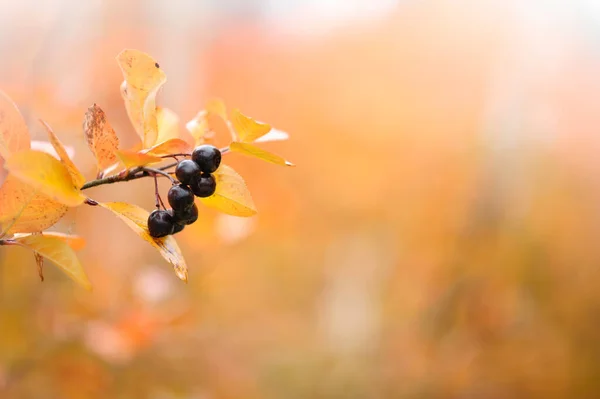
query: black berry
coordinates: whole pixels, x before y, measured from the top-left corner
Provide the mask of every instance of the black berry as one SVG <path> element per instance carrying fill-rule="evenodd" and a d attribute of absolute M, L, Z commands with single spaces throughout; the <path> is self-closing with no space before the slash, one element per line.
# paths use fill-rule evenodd
<path fill-rule="evenodd" d="M 175 234 L 180 232 L 184 229 L 185 225 L 177 223 L 174 224 L 174 229 L 172 234 Z"/>
<path fill-rule="evenodd" d="M 221 160 L 221 154 L 220 150 L 215 147 L 211 145 L 202 145 L 195 148 L 191 156 L 192 160 L 199 166 L 200 170 L 204 173 L 212 173 L 217 170 L 220 164 Z"/>
<path fill-rule="evenodd" d="M 151 236 L 157 238 L 166 236 L 172 234 L 174 229 L 174 221 L 172 215 L 168 211 L 162 210 L 155 210 L 151 212 L 148 218 L 148 229 Z"/>
<path fill-rule="evenodd" d="M 197 163 L 191 160 L 183 160 L 176 166 L 175 172 L 177 179 L 183 184 L 187 185 L 191 185 L 193 181 L 200 173 L 200 169 Z"/>
<path fill-rule="evenodd" d="M 194 223 L 198 218 L 198 208 L 194 203 L 191 207 L 181 210 L 173 210 L 173 218 L 177 224 L 188 225 Z"/>
<path fill-rule="evenodd" d="M 195 195 L 199 197 L 207 197 L 215 193 L 216 187 L 216 182 L 213 175 L 203 175 L 199 176 L 191 187 Z"/>
<path fill-rule="evenodd" d="M 188 187 L 182 184 L 171 187 L 168 193 L 168 201 L 172 208 L 176 210 L 183 210 L 191 206 L 194 202 L 194 194 L 192 190 Z"/>

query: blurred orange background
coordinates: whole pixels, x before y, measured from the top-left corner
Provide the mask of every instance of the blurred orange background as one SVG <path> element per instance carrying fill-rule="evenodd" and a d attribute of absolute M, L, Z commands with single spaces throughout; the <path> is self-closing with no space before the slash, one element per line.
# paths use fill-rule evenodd
<path fill-rule="evenodd" d="M 139 48 L 158 60 L 168 79 L 157 102 L 176 111 L 184 124 L 213 96 L 290 134 L 290 141 L 263 145 L 298 165 L 287 169 L 229 153 L 226 161 L 245 177 L 260 213 L 250 220 L 224 216 L 202 207 L 199 221 L 177 237 L 190 268 L 188 285 L 181 283 L 154 250 L 104 209 L 77 207 L 53 229 L 83 236 L 88 242 L 80 257 L 95 289 L 91 294 L 81 289 L 48 263 L 45 283 L 39 281 L 33 256 L 23 249 L 0 248 L 0 398 L 527 398 L 600 397 L 600 138 L 600 8 L 594 0 L 551 1 L 486 0 L 383 0 L 121 1 L 4 0 L 0 9 L 0 88 L 16 101 L 36 140 L 46 137 L 38 118 L 46 120 L 64 142 L 76 148 L 75 163 L 93 180 L 95 166 L 82 134 L 83 114 L 93 102 L 102 106 L 125 148 L 138 142 L 118 92 L 122 77 L 114 57 L 124 48 Z M 144 179 L 92 189 L 88 194 L 98 201 L 128 201 L 153 209 L 153 182 Z"/>

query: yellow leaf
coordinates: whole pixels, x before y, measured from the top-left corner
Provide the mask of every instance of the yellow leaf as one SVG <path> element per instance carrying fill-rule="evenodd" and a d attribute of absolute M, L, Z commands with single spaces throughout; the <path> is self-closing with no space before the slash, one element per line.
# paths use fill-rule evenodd
<path fill-rule="evenodd" d="M 95 104 L 88 108 L 86 113 L 83 126 L 84 134 L 86 138 L 88 146 L 96 159 L 98 170 L 103 170 L 116 162 L 116 152 L 119 146 L 119 140 L 114 130 L 109 123 L 103 110 Z"/>
<path fill-rule="evenodd" d="M 221 164 L 221 165 L 214 174 L 216 182 L 216 190 L 214 194 L 209 197 L 200 199 L 204 204 L 227 214 L 246 217 L 255 215 L 257 212 L 251 195 L 242 177 L 229 166 Z"/>
<path fill-rule="evenodd" d="M 125 49 L 116 57 L 125 79 L 121 87 L 121 92 L 124 99 L 127 112 L 130 119 L 136 131 L 142 139 L 144 149 L 148 148 L 156 143 L 158 136 L 158 127 L 156 107 L 156 96 L 159 90 L 166 81 L 166 75 L 160 68 L 158 63 L 149 55 L 138 50 Z"/>
<path fill-rule="evenodd" d="M 207 112 L 204 110 L 198 113 L 195 117 L 186 124 L 186 128 L 194 139 L 196 145 L 200 144 L 205 136 L 210 132 L 210 128 L 208 124 L 207 117 Z"/>
<path fill-rule="evenodd" d="M 179 137 L 179 118 L 177 114 L 171 110 L 167 108 L 160 107 L 156 107 L 157 126 L 158 132 L 156 142 L 159 143 L 172 139 Z"/>
<path fill-rule="evenodd" d="M 14 240 L 17 244 L 30 249 L 47 259 L 51 261 L 72 279 L 88 290 L 91 290 L 91 285 L 74 251 L 70 248 L 68 244 L 60 238 L 49 236 L 38 234 L 40 235 L 29 235 L 25 237 L 21 237 Z"/>
<path fill-rule="evenodd" d="M 84 238 L 80 237 L 81 236 L 69 235 L 64 233 L 58 232 L 52 232 L 46 231 L 41 234 L 47 237 L 54 237 L 61 240 L 71 247 L 74 251 L 78 251 L 84 248 L 86 243 Z"/>
<path fill-rule="evenodd" d="M 178 245 L 173 236 L 168 236 L 160 238 L 154 238 L 150 236 L 147 226 L 147 220 L 150 213 L 146 210 L 135 205 L 121 202 L 113 202 L 111 203 L 99 203 L 99 205 L 111 211 L 128 225 L 133 231 L 159 251 L 162 257 L 168 261 L 173 267 L 176 275 L 182 280 L 187 282 L 188 274 L 187 266 Z"/>
<path fill-rule="evenodd" d="M 81 188 L 85 182 L 85 177 L 81 173 L 73 162 L 70 158 L 65 149 L 63 145 L 53 131 L 49 125 L 45 121 L 41 120 L 40 121 L 46 129 L 51 143 L 62 162 L 67 169 L 71 177 L 73 182 L 77 188 Z"/>
<path fill-rule="evenodd" d="M 0 156 L 7 160 L 12 153 L 30 148 L 30 137 L 28 129 L 21 114 L 16 106 L 8 96 L 4 92 L 0 91 Z"/>
<path fill-rule="evenodd" d="M 219 116 L 223 121 L 227 121 L 227 114 L 226 107 L 224 103 L 221 99 L 215 98 L 213 98 L 208 101 L 206 105 L 206 111 L 209 113 Z"/>
<path fill-rule="evenodd" d="M 161 143 L 154 146 L 149 149 L 143 151 L 143 153 L 155 156 L 186 153 L 187 155 L 192 151 L 192 146 L 188 143 L 182 139 L 174 138 Z"/>
<path fill-rule="evenodd" d="M 67 211 L 68 207 L 48 197 L 37 192 L 30 186 L 10 174 L 0 188 L 0 222 L 5 230 L 5 234 L 40 232 L 50 227 L 63 217 Z"/>
<path fill-rule="evenodd" d="M 124 150 L 119 150 L 116 154 L 121 161 L 128 169 L 133 167 L 142 166 L 163 161 L 163 159 L 159 157 L 149 154 Z"/>
<path fill-rule="evenodd" d="M 85 196 L 75 187 L 68 171 L 64 165 L 51 155 L 43 152 L 31 150 L 26 150 L 15 153 L 6 161 L 5 168 L 18 178 L 28 184 L 41 193 L 67 206 L 78 206 L 85 200 Z"/>
<path fill-rule="evenodd" d="M 238 109 L 232 110 L 231 122 L 235 131 L 238 136 L 240 142 L 250 143 L 263 136 L 271 130 L 271 126 L 265 123 L 259 122 L 241 113 Z"/>
<path fill-rule="evenodd" d="M 230 150 L 236 152 L 261 159 L 275 164 L 286 166 L 295 166 L 294 164 L 277 155 L 271 153 L 262 149 L 251 144 L 246 143 L 232 142 L 230 145 Z"/>
<path fill-rule="evenodd" d="M 289 139 L 289 135 L 285 132 L 274 128 L 272 128 L 267 134 L 261 137 L 254 141 L 254 143 L 258 143 L 276 141 L 283 141 Z"/>

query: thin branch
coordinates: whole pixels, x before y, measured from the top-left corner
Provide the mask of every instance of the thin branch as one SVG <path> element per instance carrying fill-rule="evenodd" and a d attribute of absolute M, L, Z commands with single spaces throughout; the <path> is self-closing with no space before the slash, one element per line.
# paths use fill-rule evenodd
<path fill-rule="evenodd" d="M 170 174 L 159 169 L 150 168 L 144 167 L 142 170 L 151 174 L 157 175 L 161 175 L 166 177 L 170 180 L 172 184 L 176 184 L 177 182 Z"/>
<path fill-rule="evenodd" d="M 103 178 L 90 181 L 84 184 L 80 189 L 83 190 L 102 185 L 129 181 L 134 180 L 145 177 L 150 176 L 144 169 L 143 167 L 136 167 L 129 170 L 128 173 L 124 174 L 121 173 Z M 165 166 L 155 169 L 156 170 L 163 171 L 171 168 L 177 165 L 177 163 L 172 163 Z"/>

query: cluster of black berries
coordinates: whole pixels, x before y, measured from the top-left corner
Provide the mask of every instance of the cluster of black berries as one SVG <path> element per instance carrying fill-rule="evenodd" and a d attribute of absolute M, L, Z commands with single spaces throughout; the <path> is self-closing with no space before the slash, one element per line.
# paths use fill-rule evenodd
<path fill-rule="evenodd" d="M 216 171 L 221 161 L 221 152 L 216 147 L 209 145 L 203 145 L 195 148 L 191 156 L 191 160 L 183 160 L 176 166 L 175 175 L 181 184 L 172 186 L 168 193 L 168 201 L 173 209 L 167 210 L 154 210 L 148 217 L 148 228 L 151 236 L 157 238 L 177 233 L 183 230 L 185 225 L 193 224 L 198 219 L 198 209 L 194 202 L 194 196 L 201 197 L 208 197 L 216 191 L 216 182 L 212 173 Z"/>

